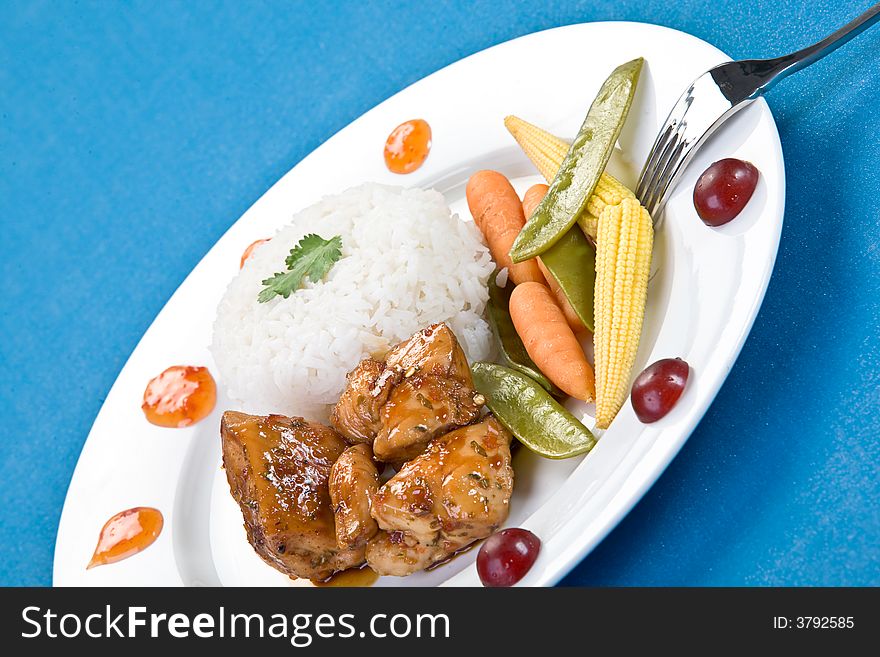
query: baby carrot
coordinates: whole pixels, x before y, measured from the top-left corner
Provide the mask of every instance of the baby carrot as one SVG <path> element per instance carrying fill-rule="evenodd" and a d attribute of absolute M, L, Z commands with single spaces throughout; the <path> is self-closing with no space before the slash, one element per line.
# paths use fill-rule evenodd
<path fill-rule="evenodd" d="M 590 402 L 595 396 L 595 381 L 593 369 L 588 362 L 578 341 L 548 288 L 540 283 L 528 282 L 516 286 L 511 294 L 509 309 L 515 327 L 526 348 L 528 354 L 539 368 L 554 384 L 573 397 Z"/>
<path fill-rule="evenodd" d="M 528 219 L 532 213 L 542 200 L 549 188 L 547 184 L 539 183 L 532 186 L 524 193 L 522 204 L 525 218 Z"/>
<path fill-rule="evenodd" d="M 534 258 L 515 264 L 511 260 L 509 253 L 510 248 L 525 223 L 525 219 L 519 197 L 506 177 L 496 171 L 484 170 L 471 175 L 467 185 L 466 194 L 469 208 L 476 224 L 485 238 L 491 253 L 499 269 L 507 267 L 510 278 L 516 284 L 530 281 L 544 283 L 544 279 Z"/>
<path fill-rule="evenodd" d="M 569 325 L 575 333 L 585 330 L 585 327 L 576 313 L 556 280 L 538 257 L 537 262 L 542 273 Z M 543 198 L 549 188 L 547 184 L 535 184 L 526 191 L 522 202 L 524 215 L 527 220 Z"/>

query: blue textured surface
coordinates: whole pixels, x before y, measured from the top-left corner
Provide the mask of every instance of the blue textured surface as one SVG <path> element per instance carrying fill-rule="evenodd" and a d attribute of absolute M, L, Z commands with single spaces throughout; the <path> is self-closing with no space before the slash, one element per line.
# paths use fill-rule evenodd
<path fill-rule="evenodd" d="M 865 2 L 760 0 L 750 3 L 648 0 L 607 2 L 433 3 L 196 2 L 178 3 L 0 2 L 0 264 L 3 286 L 0 320 L 0 402 L 8 423 L 0 458 L 0 584 L 50 585 L 54 540 L 65 491 L 87 432 L 121 366 L 161 306 L 210 246 L 273 182 L 337 130 L 402 87 L 470 53 L 529 32 L 569 23 L 613 19 L 653 22 L 691 32 L 736 57 L 772 56 L 819 39 L 863 9 Z M 762 311 L 729 379 L 692 438 L 654 488 L 608 538 L 565 580 L 565 584 L 620 585 L 880 584 L 880 196 L 877 191 L 880 111 L 880 27 L 776 88 L 768 98 L 777 120 L 786 159 L 788 197 L 780 254 Z"/>

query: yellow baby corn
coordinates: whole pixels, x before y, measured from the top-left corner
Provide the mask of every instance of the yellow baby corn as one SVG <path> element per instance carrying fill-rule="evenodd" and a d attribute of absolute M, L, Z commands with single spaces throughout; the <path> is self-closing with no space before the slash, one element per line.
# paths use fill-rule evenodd
<path fill-rule="evenodd" d="M 607 428 L 625 401 L 629 387 L 630 375 L 635 359 L 639 343 L 645 308 L 653 242 L 653 227 L 650 215 L 635 198 L 625 198 L 617 205 L 607 205 L 598 216 L 598 227 L 594 312 L 595 330 L 596 417 L 598 428 Z"/>
<path fill-rule="evenodd" d="M 596 241 L 598 220 L 596 216 L 588 213 L 583 213 L 578 217 L 577 222 L 583 233 L 595 242 Z"/>
<path fill-rule="evenodd" d="M 607 205 L 619 205 L 625 198 L 634 199 L 636 195 L 614 177 L 604 172 L 598 182 L 593 194 L 588 200 L 586 208 L 589 213 L 594 217 L 598 217 Z"/>
<path fill-rule="evenodd" d="M 552 181 L 559 169 L 570 147 L 570 144 L 550 133 L 516 116 L 510 115 L 504 119 L 505 126 L 520 146 L 523 151 L 549 184 Z"/>
<path fill-rule="evenodd" d="M 505 126 L 531 161 L 548 183 L 552 181 L 569 149 L 568 143 L 546 131 L 511 114 L 504 119 Z M 585 213 L 578 218 L 578 223 L 583 231 L 595 241 L 597 217 L 607 205 L 617 205 L 625 198 L 635 198 L 634 193 L 612 176 L 604 172 L 598 182 L 593 194 L 588 200 Z"/>

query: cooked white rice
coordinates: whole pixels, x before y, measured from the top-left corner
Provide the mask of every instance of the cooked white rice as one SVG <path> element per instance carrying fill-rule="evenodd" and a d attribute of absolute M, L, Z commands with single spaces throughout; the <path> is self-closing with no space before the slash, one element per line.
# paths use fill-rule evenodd
<path fill-rule="evenodd" d="M 365 357 L 379 353 L 427 325 L 444 320 L 451 326 L 471 361 L 489 357 L 492 346 L 490 330 L 483 317 L 487 296 L 486 283 L 494 265 L 475 225 L 452 214 L 439 192 L 367 184 L 325 199 L 299 213 L 267 243 L 258 248 L 228 288 L 218 307 L 211 347 L 222 385 L 244 410 L 255 413 L 280 413 L 324 421 L 344 388 L 346 373 Z M 342 238 L 342 256 L 321 283 L 309 283 L 286 299 L 278 297 L 266 303 L 257 303 L 262 280 L 284 269 L 284 259 L 307 233 L 316 233 L 326 239 L 339 234 Z"/>

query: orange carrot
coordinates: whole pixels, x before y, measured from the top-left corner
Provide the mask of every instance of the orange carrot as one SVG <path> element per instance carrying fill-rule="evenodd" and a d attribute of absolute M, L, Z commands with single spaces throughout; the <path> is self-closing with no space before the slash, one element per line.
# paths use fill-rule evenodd
<path fill-rule="evenodd" d="M 530 281 L 543 283 L 544 279 L 534 258 L 514 265 L 509 255 L 509 250 L 525 223 L 525 219 L 519 197 L 506 177 L 496 171 L 484 170 L 471 175 L 466 188 L 466 194 L 469 207 L 475 222 L 485 238 L 493 258 L 499 268 L 508 268 L 509 276 L 515 284 Z"/>
<path fill-rule="evenodd" d="M 548 288 L 540 283 L 528 282 L 516 286 L 511 294 L 509 308 L 514 325 L 529 355 L 542 372 L 558 387 L 573 397 L 590 402 L 595 397 L 595 379 L 593 370 L 585 356 L 583 350 Z"/>
<path fill-rule="evenodd" d="M 570 304 L 564 292 L 558 284 L 550 271 L 546 269 L 539 257 L 538 264 L 540 270 L 544 276 L 548 286 L 549 287 L 569 326 L 575 334 L 586 331 L 586 328 Z"/>
<path fill-rule="evenodd" d="M 546 268 L 539 256 L 537 259 L 538 265 L 547 283 L 572 330 L 576 333 L 586 330 L 584 325 L 570 304 L 565 294 L 552 275 Z M 526 191 L 522 202 L 525 219 L 529 218 L 543 198 L 549 188 L 547 184 L 535 184 Z"/>
<path fill-rule="evenodd" d="M 522 204 L 526 221 L 531 215 L 543 199 L 549 188 L 548 184 L 539 183 L 530 187 L 525 193 L 523 197 Z"/>

